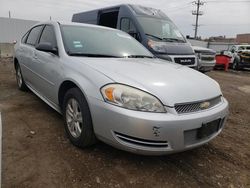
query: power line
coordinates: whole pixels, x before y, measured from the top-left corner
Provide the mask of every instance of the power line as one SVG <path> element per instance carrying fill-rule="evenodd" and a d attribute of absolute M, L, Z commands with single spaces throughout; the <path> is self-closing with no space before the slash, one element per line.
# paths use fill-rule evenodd
<path fill-rule="evenodd" d="M 250 3 L 250 1 L 248 0 L 240 0 L 236 1 L 236 0 L 229 1 L 223 0 L 224 1 L 220 1 L 216 0 L 218 1 L 214 0 L 209 1 L 211 0 L 207 1 L 207 3 Z"/>
<path fill-rule="evenodd" d="M 200 6 L 204 5 L 204 2 L 203 2 L 199 0 L 193 2 L 194 4 L 195 6 L 196 4 L 197 9 L 193 11 L 192 10 L 192 15 L 195 15 L 196 16 L 195 29 L 194 38 L 197 38 L 197 34 L 199 25 L 198 22 L 199 16 L 203 15 L 203 13 L 204 12 L 200 11 Z"/>
<path fill-rule="evenodd" d="M 172 12 L 181 11 L 182 10 L 190 7 L 190 5 L 186 5 L 188 6 L 183 6 L 183 7 L 169 10 L 168 12 Z"/>

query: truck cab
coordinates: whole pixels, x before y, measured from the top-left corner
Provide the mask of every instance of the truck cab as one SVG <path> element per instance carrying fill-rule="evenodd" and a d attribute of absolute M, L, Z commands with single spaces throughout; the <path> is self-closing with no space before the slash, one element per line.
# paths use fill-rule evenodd
<path fill-rule="evenodd" d="M 181 33 L 172 21 L 160 10 L 152 8 L 136 5 L 125 4 L 122 5 L 111 7 L 96 10 L 74 14 L 72 18 L 72 22 L 86 23 L 100 25 L 117 29 L 121 30 L 128 33 L 136 39 L 157 57 L 165 60 L 188 66 L 193 68 L 197 68 L 197 60 L 193 49 L 190 44 Z"/>

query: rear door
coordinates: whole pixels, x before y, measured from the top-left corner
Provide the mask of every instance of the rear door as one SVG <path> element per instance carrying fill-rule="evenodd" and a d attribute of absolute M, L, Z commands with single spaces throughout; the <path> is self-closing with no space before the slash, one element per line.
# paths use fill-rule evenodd
<path fill-rule="evenodd" d="M 21 69 L 26 83 L 32 87 L 34 87 L 35 84 L 37 79 L 37 73 L 34 69 L 34 60 L 35 46 L 39 35 L 43 27 L 43 25 L 38 25 L 40 26 L 34 26 L 36 27 L 32 28 L 28 34 L 27 39 L 23 40 L 23 42 L 21 45 L 22 56 L 20 66 L 21 64 Z"/>

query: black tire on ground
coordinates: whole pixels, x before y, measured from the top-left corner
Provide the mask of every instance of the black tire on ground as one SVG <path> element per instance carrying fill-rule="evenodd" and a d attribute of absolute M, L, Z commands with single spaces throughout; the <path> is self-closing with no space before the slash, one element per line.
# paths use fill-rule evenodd
<path fill-rule="evenodd" d="M 19 64 L 16 64 L 16 68 L 15 66 L 16 70 L 16 77 L 17 85 L 19 89 L 19 90 L 23 91 L 27 91 L 28 89 L 28 88 L 23 79 L 23 78 L 20 66 Z"/>
<path fill-rule="evenodd" d="M 234 60 L 232 67 L 234 70 L 239 70 L 240 68 L 238 64 L 237 60 Z"/>
<path fill-rule="evenodd" d="M 64 120 L 65 130 L 69 139 L 73 144 L 74 145 L 78 147 L 83 148 L 90 146 L 96 143 L 97 140 L 94 133 L 92 122 L 92 120 L 88 104 L 85 98 L 85 97 L 79 88 L 70 88 L 66 93 L 64 97 L 63 104 L 63 114 Z M 72 100 L 73 100 L 77 101 L 78 107 L 78 114 L 80 111 L 82 119 L 82 123 L 77 125 L 81 126 L 81 131 L 80 136 L 77 137 L 72 134 L 70 130 L 69 126 L 67 122 L 67 116 L 66 112 L 68 108 L 69 109 L 68 105 L 70 105 Z M 75 120 L 70 121 L 71 122 Z"/>

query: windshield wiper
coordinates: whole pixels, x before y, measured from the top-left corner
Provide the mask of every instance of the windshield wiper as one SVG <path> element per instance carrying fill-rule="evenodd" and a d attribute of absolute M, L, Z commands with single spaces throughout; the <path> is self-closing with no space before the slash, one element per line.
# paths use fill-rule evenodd
<path fill-rule="evenodd" d="M 124 58 L 154 58 L 154 56 L 140 55 L 127 55 L 129 56 L 124 56 Z"/>
<path fill-rule="evenodd" d="M 104 57 L 117 58 L 121 58 L 121 56 L 110 55 L 104 54 L 93 54 L 89 53 L 75 52 L 67 52 L 69 56 L 75 56 L 90 57 Z"/>
<path fill-rule="evenodd" d="M 159 40 L 163 40 L 163 39 L 157 36 L 151 34 L 145 33 L 145 35 L 155 38 Z"/>
<path fill-rule="evenodd" d="M 185 41 L 181 39 L 175 38 L 163 38 L 164 41 L 173 42 L 180 42 L 184 43 Z"/>
<path fill-rule="evenodd" d="M 150 34 L 146 33 L 145 35 L 155 38 L 162 41 L 173 42 L 180 42 L 184 43 L 186 41 L 176 38 L 161 38 L 157 36 Z"/>

